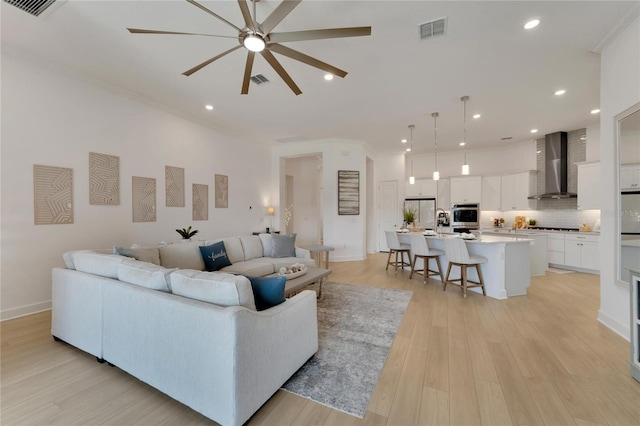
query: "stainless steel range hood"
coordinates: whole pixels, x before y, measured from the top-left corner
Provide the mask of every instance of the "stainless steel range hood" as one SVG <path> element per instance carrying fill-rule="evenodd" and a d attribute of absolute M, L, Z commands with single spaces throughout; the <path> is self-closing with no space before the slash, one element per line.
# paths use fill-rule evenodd
<path fill-rule="evenodd" d="M 545 193 L 528 197 L 530 199 L 534 199 L 538 200 L 545 199 L 559 199 L 576 198 L 578 194 L 567 192 L 567 171 L 568 165 L 567 136 L 567 132 L 558 132 L 545 135 Z"/>

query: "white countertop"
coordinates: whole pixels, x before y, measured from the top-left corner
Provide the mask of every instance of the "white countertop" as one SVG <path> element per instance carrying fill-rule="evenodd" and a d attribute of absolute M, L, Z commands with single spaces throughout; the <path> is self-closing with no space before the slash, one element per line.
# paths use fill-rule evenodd
<path fill-rule="evenodd" d="M 459 238 L 470 243 L 488 244 L 491 243 L 512 243 L 529 242 L 534 241 L 530 238 L 510 237 L 505 237 L 494 235 L 480 235 L 473 239 L 467 239 L 463 238 L 458 235 L 446 234 L 441 235 L 443 236 L 432 236 L 428 235 L 425 237 L 433 239 Z"/>
<path fill-rule="evenodd" d="M 512 229 L 506 228 L 484 228 L 484 232 L 496 232 L 508 234 L 514 234 L 512 233 L 523 234 L 529 233 L 532 234 L 539 234 L 543 233 L 548 234 L 575 234 L 596 235 L 597 237 L 601 233 L 592 231 L 591 232 L 575 231 L 562 231 L 552 230 L 528 229 L 523 229 L 516 232 Z"/>

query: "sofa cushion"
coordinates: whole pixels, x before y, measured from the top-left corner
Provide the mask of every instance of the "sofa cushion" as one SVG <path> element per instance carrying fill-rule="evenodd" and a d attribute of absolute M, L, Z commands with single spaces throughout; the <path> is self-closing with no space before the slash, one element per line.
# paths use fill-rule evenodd
<path fill-rule="evenodd" d="M 200 242 L 182 242 L 160 246 L 158 248 L 160 255 L 161 265 L 166 268 L 194 269 L 203 271 L 205 267 L 203 259 L 199 249 L 200 245 Z"/>
<path fill-rule="evenodd" d="M 201 246 L 199 249 L 205 265 L 205 269 L 210 272 L 219 270 L 227 266 L 232 265 L 228 257 L 224 242 L 220 241 L 211 245 Z"/>
<path fill-rule="evenodd" d="M 221 270 L 223 272 L 231 273 L 254 276 L 263 276 L 271 274 L 275 272 L 274 265 L 270 262 L 264 262 L 262 256 L 261 258 L 255 259 L 248 261 L 240 262 L 226 267 Z"/>
<path fill-rule="evenodd" d="M 286 257 L 295 257 L 295 244 L 296 234 L 294 233 L 292 234 L 287 234 L 283 235 L 275 234 L 272 235 L 272 241 L 273 247 L 271 257 L 277 258 Z"/>
<path fill-rule="evenodd" d="M 252 235 L 250 236 L 240 236 L 240 238 L 244 254 L 244 260 L 246 261 L 262 257 L 264 256 L 262 243 L 259 237 L 260 236 Z"/>
<path fill-rule="evenodd" d="M 97 275 L 104 277 L 117 279 L 117 268 L 119 263 L 120 263 L 127 258 L 125 257 L 117 255 L 101 254 L 90 251 L 85 253 L 84 251 L 73 254 L 73 261 L 76 270 Z"/>
<path fill-rule="evenodd" d="M 127 249 L 122 247 L 114 246 L 113 249 L 113 254 L 129 257 L 140 261 L 145 262 L 151 263 L 155 265 L 160 265 L 160 255 L 159 251 L 157 247 L 141 247 L 131 248 Z"/>
<path fill-rule="evenodd" d="M 154 264 L 133 259 L 125 259 L 117 266 L 117 275 L 119 280 L 128 283 L 155 290 L 167 292 L 171 291 L 170 287 L 169 274 L 177 269 L 168 269 Z"/>
<path fill-rule="evenodd" d="M 272 246 L 273 248 L 272 239 L 272 234 L 270 233 L 262 233 L 258 235 L 260 239 L 263 247 L 263 257 L 270 257 L 272 253 Z"/>
<path fill-rule="evenodd" d="M 226 251 L 227 249 L 227 254 L 231 263 L 236 263 L 244 261 L 245 257 L 241 241 L 239 237 L 230 237 L 228 238 L 224 238 L 221 240 L 225 243 Z"/>
<path fill-rule="evenodd" d="M 283 276 L 279 276 L 275 277 L 247 277 L 250 281 L 255 300 L 255 304 L 258 311 L 265 310 L 284 302 L 286 300 L 285 295 L 286 278 Z"/>
<path fill-rule="evenodd" d="M 178 270 L 170 274 L 170 279 L 172 292 L 177 295 L 216 304 L 222 306 L 243 306 L 253 310 L 256 310 L 252 287 L 249 280 L 245 276 L 214 272 L 204 272 L 193 270 Z"/>
<path fill-rule="evenodd" d="M 108 249 L 84 249 L 80 250 L 73 250 L 63 253 L 63 259 L 67 268 L 75 270 L 76 268 L 74 262 L 74 256 L 80 253 L 108 254 L 112 254 L 112 250 Z"/>

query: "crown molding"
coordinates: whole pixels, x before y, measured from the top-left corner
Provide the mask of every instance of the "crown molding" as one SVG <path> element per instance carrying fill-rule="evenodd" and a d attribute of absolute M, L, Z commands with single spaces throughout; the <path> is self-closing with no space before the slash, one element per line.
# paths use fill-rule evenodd
<path fill-rule="evenodd" d="M 634 2 L 628 11 L 608 33 L 597 43 L 591 48 L 592 52 L 600 54 L 640 15 L 640 2 Z"/>

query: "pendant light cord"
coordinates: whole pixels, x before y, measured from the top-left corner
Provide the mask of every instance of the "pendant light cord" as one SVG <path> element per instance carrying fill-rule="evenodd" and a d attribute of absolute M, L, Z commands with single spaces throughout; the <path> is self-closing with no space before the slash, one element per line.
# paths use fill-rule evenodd
<path fill-rule="evenodd" d="M 432 115 L 434 119 L 434 147 L 435 167 L 435 171 L 439 170 L 438 169 L 437 160 L 437 118 L 439 114 L 440 113 L 434 112 Z"/>
<path fill-rule="evenodd" d="M 467 101 L 469 98 L 469 96 L 464 96 L 460 99 L 463 101 L 463 107 L 464 135 L 464 163 L 466 166 L 467 162 L 467 156 L 466 158 L 467 150 L 467 131 L 466 110 L 466 105 Z"/>
<path fill-rule="evenodd" d="M 415 126 L 413 124 L 408 126 L 410 130 L 410 143 L 411 153 L 410 158 L 411 156 L 410 171 L 410 176 L 413 176 L 413 130 Z"/>

